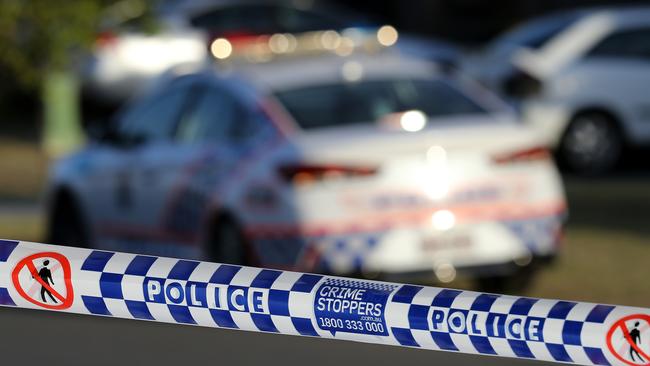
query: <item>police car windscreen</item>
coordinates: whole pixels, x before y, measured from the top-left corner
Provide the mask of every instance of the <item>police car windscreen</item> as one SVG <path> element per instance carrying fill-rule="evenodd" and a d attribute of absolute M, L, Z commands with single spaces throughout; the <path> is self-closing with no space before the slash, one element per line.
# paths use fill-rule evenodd
<path fill-rule="evenodd" d="M 430 117 L 470 114 L 483 114 L 485 110 L 458 90 L 441 80 L 396 79 L 398 80 L 373 80 L 311 86 L 277 92 L 276 96 L 303 129 L 309 129 L 367 123 L 374 123 L 389 114 L 412 110 L 418 110 Z"/>

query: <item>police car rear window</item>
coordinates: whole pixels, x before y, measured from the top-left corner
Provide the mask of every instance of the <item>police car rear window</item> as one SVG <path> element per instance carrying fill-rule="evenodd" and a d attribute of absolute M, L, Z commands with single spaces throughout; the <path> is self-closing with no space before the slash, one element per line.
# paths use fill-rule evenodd
<path fill-rule="evenodd" d="M 430 117 L 437 117 L 468 114 L 484 114 L 485 110 L 460 92 L 441 80 L 405 80 L 369 81 L 314 86 L 278 92 L 276 96 L 303 129 L 340 126 L 375 122 L 390 114 L 411 110 L 418 110 Z"/>

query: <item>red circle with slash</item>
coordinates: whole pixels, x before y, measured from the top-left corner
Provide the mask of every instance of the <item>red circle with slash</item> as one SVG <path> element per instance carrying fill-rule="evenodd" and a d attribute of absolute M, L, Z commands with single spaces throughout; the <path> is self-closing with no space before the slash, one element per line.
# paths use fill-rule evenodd
<path fill-rule="evenodd" d="M 631 338 L 630 331 L 627 326 L 626 322 L 631 320 L 644 321 L 650 325 L 650 315 L 642 314 L 636 314 L 627 316 L 615 322 L 611 327 L 607 334 L 607 339 L 606 339 L 609 350 L 616 358 L 625 363 L 632 366 L 650 366 L 650 356 L 647 352 L 643 351 L 639 345 Z M 636 355 L 643 359 L 643 361 L 639 361 L 627 359 L 624 355 L 614 348 L 612 341 L 615 333 L 620 327 L 627 346 L 629 346 L 631 351 L 635 351 Z M 639 363 L 644 362 L 646 363 Z"/>
<path fill-rule="evenodd" d="M 17 263 L 12 272 L 12 281 L 15 289 L 24 299 L 38 306 L 49 309 L 56 310 L 62 310 L 71 307 L 74 299 L 74 293 L 71 278 L 71 270 L 70 263 L 66 257 L 59 253 L 53 252 L 42 252 L 28 256 Z M 56 290 L 48 283 L 41 278 L 33 262 L 40 258 L 47 258 L 58 262 L 63 273 L 63 277 L 65 286 L 65 296 Z M 30 296 L 22 286 L 19 279 L 19 273 L 26 268 L 34 279 L 55 298 L 61 302 L 57 304 L 50 304 Z"/>

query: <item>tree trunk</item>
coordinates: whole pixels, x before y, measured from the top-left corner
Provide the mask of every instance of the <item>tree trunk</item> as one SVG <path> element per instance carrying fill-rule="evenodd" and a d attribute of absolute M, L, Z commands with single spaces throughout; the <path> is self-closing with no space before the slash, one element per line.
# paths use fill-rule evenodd
<path fill-rule="evenodd" d="M 42 87 L 43 119 L 42 146 L 50 158 L 56 158 L 77 149 L 85 139 L 80 122 L 80 111 L 79 86 L 77 78 L 71 71 L 49 71 L 45 76 Z"/>

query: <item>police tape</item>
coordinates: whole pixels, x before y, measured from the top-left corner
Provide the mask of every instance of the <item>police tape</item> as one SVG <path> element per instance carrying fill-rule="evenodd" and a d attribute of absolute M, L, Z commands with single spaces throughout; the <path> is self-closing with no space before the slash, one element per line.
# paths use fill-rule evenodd
<path fill-rule="evenodd" d="M 476 354 L 533 359 L 589 365 L 650 365 L 650 309 L 566 301 L 539 299 L 355 279 L 178 259 L 57 246 L 0 239 L 0 305 L 212 327 L 328 338 Z"/>

